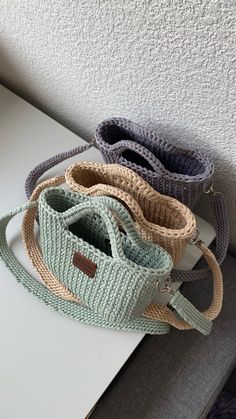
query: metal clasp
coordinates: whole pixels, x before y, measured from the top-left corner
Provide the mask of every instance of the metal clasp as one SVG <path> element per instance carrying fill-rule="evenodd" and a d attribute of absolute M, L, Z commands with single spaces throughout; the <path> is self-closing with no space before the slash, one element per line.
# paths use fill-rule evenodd
<path fill-rule="evenodd" d="M 189 242 L 190 245 L 195 245 L 199 240 L 200 233 L 198 228 L 196 228 L 195 232 L 195 236 L 190 239 Z"/>
<path fill-rule="evenodd" d="M 164 283 L 165 287 L 163 288 L 161 288 L 162 282 L 158 281 L 157 280 L 156 287 L 159 293 L 165 293 L 167 292 L 173 295 L 175 294 L 175 291 L 171 288 L 170 284 L 171 286 L 171 278 L 169 277 L 165 279 Z"/>
<path fill-rule="evenodd" d="M 90 145 L 96 145 L 96 141 L 95 137 L 92 137 L 90 141 L 89 142 Z"/>
<path fill-rule="evenodd" d="M 201 246 L 199 245 L 204 244 L 204 241 L 200 239 L 200 233 L 198 228 L 197 227 L 195 231 L 195 235 L 194 237 L 190 239 L 188 243 L 191 245 Z"/>
<path fill-rule="evenodd" d="M 214 193 L 214 183 L 212 178 L 211 181 L 211 182 L 209 186 L 208 187 L 205 183 L 203 186 L 203 189 L 204 193 L 208 194 L 213 193 Z"/>

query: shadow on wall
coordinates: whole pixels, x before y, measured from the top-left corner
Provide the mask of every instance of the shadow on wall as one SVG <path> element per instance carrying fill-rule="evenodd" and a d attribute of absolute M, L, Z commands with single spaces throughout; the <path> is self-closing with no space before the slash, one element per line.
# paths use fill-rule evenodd
<path fill-rule="evenodd" d="M 38 99 L 39 94 L 35 86 L 35 82 L 32 75 L 32 80 L 29 76 L 29 74 L 25 74 L 16 62 L 13 62 L 8 53 L 4 51 L 2 47 L 0 47 L 0 83 L 7 88 L 38 109 L 82 138 L 88 141 L 91 137 L 84 134 L 83 130 L 78 130 L 76 126 L 71 121 L 65 120 L 64 115 L 55 111 L 56 103 L 54 109 L 54 101 L 51 97 L 51 106 L 45 105 L 42 100 Z M 7 74 L 7 78 L 3 75 Z"/>
<path fill-rule="evenodd" d="M 34 93 L 30 91 L 30 87 L 27 83 L 27 77 L 23 75 L 22 71 L 16 65 L 16 63 L 13 63 L 10 58 L 8 53 L 3 51 L 3 47 L 0 47 L 0 83 L 24 99 L 33 104 L 30 100 L 31 94 Z M 2 75 L 7 73 L 7 79 Z M 17 79 L 17 83 L 13 82 Z"/>
<path fill-rule="evenodd" d="M 160 133 L 161 136 L 169 141 L 179 145 L 186 146 L 187 142 L 198 144 L 200 150 L 214 157 L 215 169 L 216 174 L 215 179 L 215 189 L 225 193 L 230 214 L 231 223 L 233 223 L 236 207 L 236 186 L 230 182 L 235 179 L 235 171 L 234 164 L 230 165 L 226 158 L 214 149 L 212 148 L 211 144 L 207 144 L 206 150 L 206 144 L 196 133 L 188 131 L 172 124 L 162 124 L 160 121 L 149 121 L 145 125 L 154 131 Z M 57 112 L 53 111 L 53 106 L 58 109 L 55 97 L 51 99 L 50 107 L 43 104 L 43 92 L 41 95 L 42 100 L 37 99 L 38 93 L 35 88 L 35 82 L 18 67 L 15 62 L 12 62 L 7 53 L 1 47 L 0 52 L 0 82 L 5 86 L 34 106 L 54 119 L 76 134 L 86 139 L 89 139 L 82 131 L 78 130 L 73 122 L 66 120 L 61 109 Z M 208 198 L 204 195 L 202 201 L 196 206 L 196 213 L 198 213 L 206 219 L 214 224 L 214 219 L 211 213 L 208 203 Z M 122 116 L 126 117 L 126 115 L 104 115 L 104 119 L 113 116 Z M 230 248 L 232 253 L 236 254 L 236 246 Z M 2 75 L 7 73 L 7 79 Z M 95 124 L 100 121 L 94 121 Z M 233 224 L 231 226 L 233 232 Z M 139 122 L 137 119 L 135 122 Z"/>

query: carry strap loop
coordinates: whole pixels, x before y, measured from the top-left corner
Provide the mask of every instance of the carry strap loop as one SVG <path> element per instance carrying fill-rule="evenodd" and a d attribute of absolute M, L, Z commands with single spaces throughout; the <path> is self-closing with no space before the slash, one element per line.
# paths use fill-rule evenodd
<path fill-rule="evenodd" d="M 44 173 L 58 164 L 70 158 L 86 151 L 95 145 L 95 139 L 93 138 L 88 144 L 82 145 L 65 152 L 60 153 L 54 156 L 53 156 L 37 165 L 28 175 L 25 184 L 25 190 L 27 199 L 29 199 L 37 183 L 40 178 Z"/>
<path fill-rule="evenodd" d="M 77 222 L 81 218 L 87 215 L 93 216 L 94 215 L 99 215 L 103 221 L 105 225 L 111 248 L 111 253 L 113 258 L 117 260 L 127 260 L 124 254 L 121 241 L 121 237 L 117 222 L 113 214 L 109 208 L 105 205 L 100 203 L 99 207 L 95 202 L 88 201 L 78 205 L 72 208 L 73 211 L 67 209 L 68 214 L 62 214 L 64 224 L 67 229 L 70 224 Z"/>
<path fill-rule="evenodd" d="M 105 225 L 106 223 L 104 216 L 107 211 L 111 212 L 110 216 L 113 221 L 113 229 L 107 227 L 108 232 L 113 236 L 113 241 L 119 241 L 116 246 L 116 247 L 121 249 L 121 242 L 119 237 L 120 233 L 118 229 L 118 225 L 122 227 L 130 241 L 137 247 L 146 248 L 150 246 L 137 232 L 132 218 L 128 210 L 117 200 L 113 198 L 106 196 L 93 196 L 89 198 L 93 200 L 88 204 L 84 203 L 84 207 L 89 206 L 93 208 L 94 214 L 99 209 L 97 204 L 102 205 L 103 209 L 103 214 L 100 210 L 100 217 L 104 219 Z M 68 225 L 68 223 L 76 222 L 80 217 L 79 213 L 82 208 L 82 204 L 78 204 L 66 211 L 61 215 L 65 224 Z M 113 256 L 118 255 L 122 258 L 121 252 L 119 254 L 118 250 L 113 253 Z M 111 232 L 116 232 L 116 237 L 114 237 L 114 233 Z M 112 236 L 110 239 L 112 245 Z"/>
<path fill-rule="evenodd" d="M 163 176 L 161 171 L 164 167 L 158 160 L 154 154 L 144 146 L 141 145 L 134 142 L 130 140 L 122 140 L 118 142 L 117 142 L 110 146 L 110 148 L 111 152 L 115 152 L 116 153 L 117 159 L 122 159 L 122 153 L 126 151 L 131 151 L 137 154 L 144 160 L 147 162 L 154 172 L 159 174 L 159 176 Z"/>

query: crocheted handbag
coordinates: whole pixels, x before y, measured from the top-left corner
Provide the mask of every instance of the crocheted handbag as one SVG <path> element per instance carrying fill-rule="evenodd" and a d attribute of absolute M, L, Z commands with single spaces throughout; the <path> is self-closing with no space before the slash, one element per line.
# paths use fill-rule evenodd
<path fill-rule="evenodd" d="M 98 125 L 94 139 L 89 144 L 77 147 L 67 152 L 61 153 L 41 163 L 32 170 L 27 177 L 25 186 L 27 197 L 29 198 L 38 180 L 43 173 L 55 165 L 96 145 L 101 152 L 105 161 L 109 163 L 117 163 L 132 169 L 153 186 L 155 190 L 179 200 L 191 209 L 204 192 L 209 195 L 216 222 L 216 248 L 215 253 L 217 261 L 220 265 L 226 256 L 229 239 L 229 225 L 224 195 L 213 190 L 213 165 L 209 158 L 195 150 L 183 149 L 177 147 L 160 138 L 155 134 L 141 126 L 123 118 L 112 118 Z M 199 270 L 191 275 L 191 280 L 206 278 L 208 270 Z M 188 280 L 189 276 L 181 274 L 181 278 L 176 280 Z"/>
<path fill-rule="evenodd" d="M 23 237 L 25 244 L 26 250 L 35 268 L 47 286 L 55 293 L 65 299 L 73 301 L 80 301 L 80 295 L 74 295 L 64 286 L 63 282 L 60 282 L 48 269 L 44 261 L 35 239 L 34 234 L 34 222 L 36 214 L 36 207 L 27 210 L 24 219 L 22 227 Z M 199 318 L 199 313 L 194 310 L 192 306 L 188 312 L 185 298 L 183 303 L 182 296 L 178 294 L 178 302 L 180 306 L 177 308 L 173 299 L 171 299 L 171 304 L 181 315 L 187 322 L 177 318 L 173 312 L 168 307 L 157 304 L 150 304 L 142 316 L 151 320 L 160 320 L 168 323 L 180 329 L 189 329 L 194 327 L 200 330 L 204 333 L 204 327 L 202 323 L 202 317 Z M 198 242 L 198 246 L 203 252 L 204 256 L 212 270 L 213 274 L 213 301 L 209 308 L 203 313 L 204 319 L 212 320 L 217 317 L 221 309 L 222 303 L 223 290 L 222 275 L 213 255 L 202 243 Z M 42 190 L 52 185 L 61 185 L 64 181 L 64 177 L 58 177 L 45 182 L 39 185 L 34 192 L 31 199 L 33 200 L 38 199 Z M 168 283 L 161 292 L 169 292 L 173 294 Z M 152 333 L 145 330 L 141 329 L 147 333 Z M 108 203 L 113 202 L 106 199 Z M 58 206 L 58 199 L 56 201 Z M 130 217 L 130 222 L 132 221 Z"/>
<path fill-rule="evenodd" d="M 136 227 L 143 238 L 158 244 L 165 248 L 171 256 L 174 265 L 179 261 L 182 256 L 185 249 L 186 245 L 195 234 L 196 230 L 196 221 L 191 211 L 184 205 L 175 199 L 158 193 L 147 183 L 134 172 L 120 165 L 83 162 L 74 164 L 67 169 L 65 173 L 66 183 L 70 190 L 92 196 L 108 195 L 117 199 L 128 209 L 135 222 Z"/>

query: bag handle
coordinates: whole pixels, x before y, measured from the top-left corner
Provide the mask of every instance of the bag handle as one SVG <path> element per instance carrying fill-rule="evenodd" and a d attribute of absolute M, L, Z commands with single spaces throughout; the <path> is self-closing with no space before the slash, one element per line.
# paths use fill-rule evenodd
<path fill-rule="evenodd" d="M 87 144 L 76 147 L 68 151 L 60 153 L 54 156 L 53 156 L 37 165 L 34 169 L 31 170 L 26 179 L 25 184 L 25 190 L 27 199 L 29 199 L 38 181 L 43 174 L 50 169 L 62 162 L 68 159 L 81 153 L 86 151 L 95 145 L 95 140 L 94 138 Z"/>
<path fill-rule="evenodd" d="M 85 145 L 79 146 L 68 151 L 57 154 L 42 162 L 33 169 L 31 170 L 26 179 L 25 184 L 25 190 L 27 199 L 29 199 L 37 183 L 40 178 L 44 173 L 58 164 L 62 162 L 87 150 L 96 145 L 96 141 L 93 137 L 89 143 Z M 152 168 L 156 172 L 160 172 L 160 168 L 163 165 L 157 163 L 157 160 L 153 153 L 152 153 L 143 146 L 136 144 L 132 141 L 128 140 L 122 140 L 111 146 L 110 149 L 117 154 L 117 158 L 121 157 L 121 155 L 124 151 L 129 150 L 134 151 L 147 161 Z"/>
<path fill-rule="evenodd" d="M 132 218 L 128 210 L 118 201 L 114 198 L 107 196 L 93 196 L 89 198 L 92 200 L 90 205 L 95 213 L 101 205 L 102 211 L 99 210 L 99 214 L 101 218 L 105 221 L 104 216 L 108 209 L 112 212 L 113 231 L 115 231 L 116 237 L 110 237 L 111 243 L 112 245 L 112 241 L 117 240 L 117 237 L 120 236 L 119 225 L 121 225 L 130 241 L 137 247 L 144 249 L 148 248 L 152 245 L 140 237 L 136 229 Z M 83 204 L 79 204 L 61 214 L 63 221 L 66 226 L 77 221 L 80 217 L 79 213 L 83 209 L 89 204 L 87 203 Z M 119 240 L 116 247 L 121 246 L 121 241 Z M 108 232 L 111 231 L 109 226 L 107 225 Z M 116 250 L 114 254 L 117 254 Z M 116 228 L 114 227 L 116 224 Z"/>
<path fill-rule="evenodd" d="M 159 161 L 153 153 L 145 147 L 130 140 L 122 140 L 114 144 L 109 147 L 111 152 L 115 152 L 117 156 L 117 158 L 122 158 L 122 153 L 125 151 L 133 151 L 145 160 L 146 160 L 156 174 L 158 173 L 160 177 L 162 174 L 160 170 L 164 168 L 164 167 Z"/>
<path fill-rule="evenodd" d="M 89 201 L 82 204 L 79 204 L 61 214 L 60 217 L 63 221 L 64 227 L 68 228 L 70 224 L 72 224 L 78 221 L 83 217 L 88 214 L 92 215 L 96 214 L 99 215 L 105 224 L 107 232 L 109 237 L 109 241 L 111 246 L 112 257 L 115 259 L 122 260 L 132 265 L 134 264 L 126 258 L 123 251 L 121 239 L 121 234 L 119 230 L 117 222 L 111 210 L 104 204 L 100 201 L 96 201 L 94 202 L 89 200 Z M 123 219 L 122 224 L 126 227 Z M 117 207 L 114 205 L 115 209 Z"/>
<path fill-rule="evenodd" d="M 144 317 L 152 320 L 164 322 L 170 324 L 179 329 L 185 330 L 194 328 L 207 335 L 211 329 L 211 321 L 201 313 L 184 297 L 183 297 L 178 290 L 172 297 L 170 303 L 184 320 L 178 319 L 172 311 L 167 306 L 155 304 L 150 305 L 145 312 Z M 34 208 L 27 211 L 23 221 L 22 229 L 23 237 L 25 239 L 25 232 L 27 232 L 27 240 L 24 239 L 24 241 L 28 255 L 33 265 L 43 280 L 43 281 L 48 280 L 48 274 L 51 279 L 57 280 L 48 269 L 43 260 L 41 253 L 34 236 L 34 223 L 36 212 Z M 42 189 L 47 187 L 48 181 L 52 184 L 52 180 L 46 181 L 37 187 L 34 192 L 31 199 L 37 199 Z M 214 315 L 216 316 L 216 310 L 219 309 L 218 302 L 214 303 L 215 310 Z M 166 288 L 166 292 L 170 290 L 170 288 Z M 220 277 L 218 279 L 220 282 Z"/>
<path fill-rule="evenodd" d="M 132 243 L 136 246 L 143 249 L 150 247 L 150 244 L 141 238 L 134 226 L 133 220 L 131 216 L 121 203 L 117 201 L 117 200 L 107 196 L 100 196 L 98 197 L 92 197 L 94 204 L 89 204 L 94 206 L 90 211 L 96 212 L 96 210 L 101 203 L 106 206 L 104 211 L 104 205 L 102 211 L 99 215 L 103 218 L 103 213 L 107 211 L 108 207 L 116 216 L 117 222 L 114 215 L 109 213 L 109 217 L 112 217 L 113 223 L 112 228 L 107 226 L 107 230 L 112 231 L 116 230 L 115 238 L 111 239 L 111 246 L 114 241 L 118 244 L 114 246 L 119 248 L 118 252 L 120 258 L 124 257 L 127 262 L 127 259 L 121 251 L 122 247 L 120 239 L 120 232 L 118 226 L 117 220 L 121 225 Z M 60 215 L 66 228 L 72 223 L 76 222 L 80 218 L 79 213 L 81 209 L 85 209 L 88 205 L 86 202 L 83 204 L 79 204 L 69 209 Z M 47 180 L 39 184 L 35 189 L 32 196 L 36 201 L 39 197 L 40 193 L 47 188 L 61 186 L 65 181 L 65 176 L 59 176 Z M 114 250 L 114 255 L 117 255 L 117 250 Z M 29 236 L 25 241 L 30 240 Z M 35 211 L 35 217 L 36 215 L 36 209 Z M 118 228 L 118 234 L 116 233 Z M 118 243 L 117 242 L 118 237 Z"/>
<path fill-rule="evenodd" d="M 90 308 L 78 303 L 77 301 L 66 301 L 52 292 L 43 284 L 32 277 L 17 260 L 8 245 L 6 235 L 6 228 L 11 219 L 17 214 L 25 210 L 30 212 L 31 210 L 36 214 L 37 206 L 37 202 L 33 201 L 19 207 L 0 218 L 0 257 L 3 261 L 5 265 L 15 277 L 29 292 L 40 300 L 49 307 L 62 314 L 86 324 L 127 331 L 133 331 L 154 334 L 166 334 L 169 330 L 169 325 L 160 321 L 145 319 L 141 317 L 135 320 L 121 323 L 115 323 L 102 318 L 90 309 Z M 46 265 L 41 265 L 43 275 L 45 282 L 49 283 L 56 280 L 48 269 Z M 38 268 L 42 259 L 42 255 L 35 240 L 36 246 L 38 250 L 38 261 L 36 263 Z"/>

